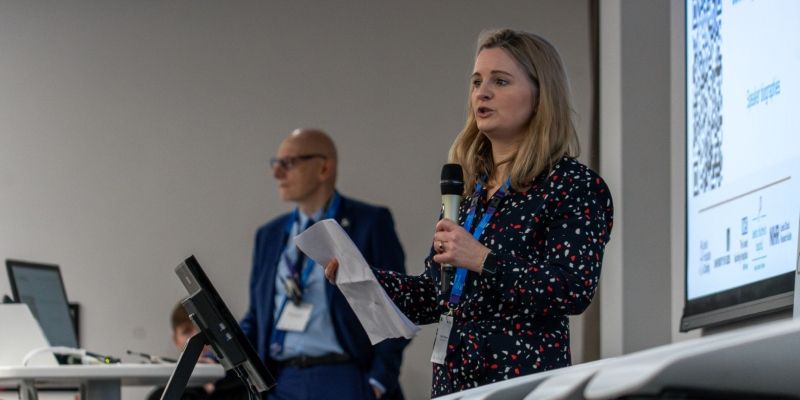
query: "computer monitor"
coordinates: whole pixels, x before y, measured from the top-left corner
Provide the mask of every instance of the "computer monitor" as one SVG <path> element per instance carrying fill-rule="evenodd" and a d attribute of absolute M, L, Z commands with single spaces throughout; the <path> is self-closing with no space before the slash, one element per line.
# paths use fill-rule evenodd
<path fill-rule="evenodd" d="M 686 0 L 683 30 L 685 37 L 684 180 L 685 229 L 684 308 L 679 330 L 725 326 L 779 316 L 792 307 L 800 228 L 796 224 L 800 215 L 800 146 L 792 145 L 797 139 L 797 106 L 800 102 L 800 91 L 789 88 L 800 62 L 800 41 L 786 39 L 800 36 L 800 25 L 796 21 L 800 8 L 799 1 L 710 1 Z"/>
<path fill-rule="evenodd" d="M 64 346 L 74 348 L 78 348 L 78 340 L 71 316 L 65 289 L 59 266 L 15 260 L 5 260 L 14 301 L 27 304 L 31 311 L 43 330 L 48 341 L 51 346 Z"/>
<path fill-rule="evenodd" d="M 241 378 L 252 394 L 268 391 L 276 382 L 265 366 L 240 328 L 237 321 L 232 315 L 194 256 L 191 256 L 175 268 L 176 273 L 190 295 L 182 303 L 191 319 L 200 331 L 187 342 L 176 368 L 163 394 L 162 399 L 179 399 L 204 346 L 210 344 L 226 371 L 233 371 Z"/>

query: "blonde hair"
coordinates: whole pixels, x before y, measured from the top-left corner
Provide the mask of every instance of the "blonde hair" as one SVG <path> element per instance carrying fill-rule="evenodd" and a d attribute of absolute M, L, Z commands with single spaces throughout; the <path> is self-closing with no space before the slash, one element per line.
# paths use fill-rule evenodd
<path fill-rule="evenodd" d="M 511 184 L 515 191 L 525 190 L 540 173 L 547 172 L 564 156 L 577 157 L 580 150 L 572 117 L 572 110 L 566 73 L 559 55 L 554 46 L 541 37 L 527 32 L 503 29 L 484 33 L 479 39 L 476 55 L 485 49 L 498 48 L 505 50 L 527 74 L 538 93 L 534 100 L 534 112 L 528 124 L 527 132 L 515 154 L 508 160 Z M 477 128 L 474 112 L 469 99 L 466 124 L 450 148 L 449 157 L 451 163 L 461 164 L 465 173 L 465 193 L 471 191 L 477 179 L 483 176 L 491 178 L 496 168 L 492 155 L 490 140 Z"/>

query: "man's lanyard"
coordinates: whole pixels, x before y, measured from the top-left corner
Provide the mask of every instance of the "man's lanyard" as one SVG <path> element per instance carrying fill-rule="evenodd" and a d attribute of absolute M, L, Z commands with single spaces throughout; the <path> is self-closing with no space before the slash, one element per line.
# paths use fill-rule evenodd
<path fill-rule="evenodd" d="M 302 292 L 315 264 L 314 260 L 304 255 L 298 248 L 297 251 L 297 259 L 293 264 L 287 254 L 289 250 L 289 239 L 294 227 L 297 226 L 297 234 L 301 233 L 306 227 L 301 227 L 299 223 L 299 210 L 295 209 L 291 218 L 288 219 L 285 228 L 285 237 L 288 239 L 284 246 L 283 254 L 285 263 L 290 271 L 291 275 L 288 280 L 283 280 L 284 287 L 286 292 L 280 305 L 277 316 L 273 324 L 272 334 L 270 340 L 270 355 L 274 357 L 282 353 L 287 332 L 285 329 L 294 330 L 287 328 L 277 329 L 291 296 L 293 301 L 297 307 L 301 306 L 301 302 Z M 324 219 L 334 218 L 338 210 L 340 202 L 340 196 L 335 191 L 324 213 Z M 299 331 L 304 330 L 310 316 L 310 314 L 306 314 L 305 321 Z M 301 271 L 299 270 L 303 263 L 306 258 L 305 268 Z M 281 278 L 280 274 L 276 275 Z"/>
<path fill-rule="evenodd" d="M 479 241 L 483 232 L 493 216 L 500 203 L 505 196 L 510 186 L 510 177 L 505 183 L 494 195 L 490 201 L 489 206 L 482 216 L 478 224 L 472 233 L 473 237 Z M 468 269 L 461 267 L 457 267 L 457 269 L 449 301 L 451 309 L 459 304 L 464 287 Z M 479 199 L 480 199 L 482 188 L 480 181 L 476 183 L 469 210 L 463 227 L 469 232 L 474 220 Z"/>
<path fill-rule="evenodd" d="M 297 258 L 295 262 L 291 262 L 288 255 L 288 251 L 284 248 L 283 257 L 292 277 L 298 280 L 299 290 L 302 291 L 315 264 L 314 260 L 307 257 L 298 249 L 297 254 Z M 329 202 L 328 206 L 325 211 L 323 219 L 330 219 L 336 216 L 341 198 L 337 192 L 334 192 L 333 196 Z M 298 227 L 298 234 L 305 230 L 300 227 L 300 221 L 299 210 L 295 208 L 291 217 L 287 222 L 285 229 L 288 246 L 288 239 L 294 226 Z M 306 259 L 305 268 L 300 270 L 303 259 Z"/>

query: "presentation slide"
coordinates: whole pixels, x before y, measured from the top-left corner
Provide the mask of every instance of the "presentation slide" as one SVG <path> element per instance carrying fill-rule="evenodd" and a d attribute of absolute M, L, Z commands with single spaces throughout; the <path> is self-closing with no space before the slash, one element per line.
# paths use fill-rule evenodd
<path fill-rule="evenodd" d="M 720 0 L 687 2 L 687 99 L 687 296 L 689 300 L 735 288 L 792 271 L 796 268 L 800 212 L 800 0 Z"/>

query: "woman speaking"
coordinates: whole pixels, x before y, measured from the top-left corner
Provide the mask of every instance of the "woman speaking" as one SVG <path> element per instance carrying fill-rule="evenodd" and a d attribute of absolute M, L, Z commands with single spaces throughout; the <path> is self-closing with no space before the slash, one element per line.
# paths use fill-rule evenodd
<path fill-rule="evenodd" d="M 612 199 L 603 179 L 575 159 L 579 147 L 573 122 L 567 79 L 559 54 L 549 42 L 534 34 L 506 29 L 492 32 L 480 39 L 473 69 L 466 124 L 450 148 L 450 162 L 460 164 L 464 171 L 465 190 L 457 223 L 444 218 L 437 222 L 430 255 L 425 261 L 425 271 L 419 277 L 375 270 L 378 280 L 398 307 L 416 324 L 439 323 L 433 358 L 432 397 L 524 375 L 570 365 L 569 315 L 579 314 L 589 306 L 598 283 L 603 254 L 612 226 Z M 447 291 L 442 291 L 440 273 L 442 264 L 457 266 Z M 326 265 L 326 276 L 333 281 L 339 264 L 334 260 Z"/>

